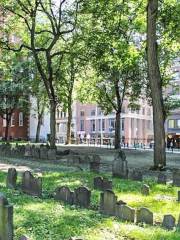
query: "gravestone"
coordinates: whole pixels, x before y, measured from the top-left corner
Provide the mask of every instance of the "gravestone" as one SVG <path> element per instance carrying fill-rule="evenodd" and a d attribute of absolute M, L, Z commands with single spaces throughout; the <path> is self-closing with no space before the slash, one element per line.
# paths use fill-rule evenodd
<path fill-rule="evenodd" d="M 161 173 L 159 173 L 158 177 L 158 181 L 156 181 L 160 184 L 166 184 L 167 180 L 167 178 L 165 174 Z"/>
<path fill-rule="evenodd" d="M 180 214 L 179 216 L 177 225 L 177 229 L 179 229 L 180 231 Z"/>
<path fill-rule="evenodd" d="M 22 236 L 18 239 L 21 240 L 31 240 L 29 238 L 25 236 Z"/>
<path fill-rule="evenodd" d="M 67 187 L 63 186 L 64 187 L 58 187 L 55 191 L 55 195 L 54 199 L 60 201 L 62 201 L 68 204 L 72 205 L 73 203 L 73 197 L 74 193 L 70 191 L 71 190 Z"/>
<path fill-rule="evenodd" d="M 145 208 L 141 208 L 137 210 L 137 220 L 136 218 L 137 223 L 144 223 L 148 224 L 153 225 L 153 214 L 149 209 Z"/>
<path fill-rule="evenodd" d="M 48 158 L 48 149 L 45 145 L 41 145 L 40 148 L 40 159 L 44 159 L 47 160 Z"/>
<path fill-rule="evenodd" d="M 85 154 L 86 155 L 80 156 L 80 163 L 84 163 L 89 164 L 91 161 L 91 159 L 89 155 Z"/>
<path fill-rule="evenodd" d="M 168 214 L 170 215 L 164 215 L 162 226 L 167 229 L 169 230 L 173 230 L 175 226 L 175 219 L 172 215 Z"/>
<path fill-rule="evenodd" d="M 33 176 L 31 172 L 27 171 L 26 170 L 23 174 L 22 181 L 22 190 L 23 192 L 33 196 L 38 196 L 39 198 L 42 194 L 42 180 L 41 178 L 37 178 Z"/>
<path fill-rule="evenodd" d="M 79 164 L 80 162 L 80 156 L 76 155 L 69 155 L 68 158 L 68 164 Z"/>
<path fill-rule="evenodd" d="M 97 173 L 101 172 L 100 171 L 100 165 L 101 159 L 99 155 L 94 155 L 93 154 L 92 159 L 90 162 L 90 171 Z"/>
<path fill-rule="evenodd" d="M 135 220 L 135 209 L 132 208 L 126 205 L 122 204 L 119 205 L 118 203 L 116 206 L 116 216 L 123 220 L 133 222 L 134 224 Z"/>
<path fill-rule="evenodd" d="M 176 186 L 180 187 L 180 170 L 177 170 L 173 171 L 173 185 Z"/>
<path fill-rule="evenodd" d="M 119 151 L 115 156 L 112 166 L 112 173 L 114 177 L 118 177 L 126 179 L 128 178 L 128 166 L 125 154 L 123 151 Z"/>
<path fill-rule="evenodd" d="M 105 190 L 107 191 L 102 192 L 100 196 L 100 212 L 106 215 L 114 216 L 115 214 L 117 199 L 117 198 L 114 193 L 114 192 L 110 190 Z"/>
<path fill-rule="evenodd" d="M 143 180 L 143 176 L 142 172 L 138 169 L 133 169 L 130 175 L 130 179 L 136 181 L 142 181 Z"/>
<path fill-rule="evenodd" d="M 30 144 L 26 144 L 25 147 L 25 151 L 24 156 L 27 157 L 31 157 L 32 155 L 31 149 L 32 151 L 31 146 Z"/>
<path fill-rule="evenodd" d="M 112 190 L 112 181 L 109 180 L 105 178 L 101 177 L 97 177 L 95 178 L 94 179 L 94 189 L 97 189 L 103 191 L 110 189 L 108 190 Z"/>
<path fill-rule="evenodd" d="M 80 187 L 76 189 L 75 188 L 74 195 L 74 204 L 80 206 L 80 207 L 89 208 L 90 205 L 91 191 L 90 191 L 85 187 Z"/>
<path fill-rule="evenodd" d="M 9 204 L 7 200 L 3 194 L 1 192 L 0 195 L 0 239 L 3 240 L 13 240 L 13 206 Z"/>
<path fill-rule="evenodd" d="M 178 202 L 180 202 L 180 191 L 178 191 Z"/>
<path fill-rule="evenodd" d="M 8 171 L 6 182 L 6 184 L 7 188 L 11 188 L 16 189 L 17 185 L 16 187 L 17 176 L 17 172 L 15 168 L 9 168 Z"/>
<path fill-rule="evenodd" d="M 48 159 L 51 160 L 56 160 L 56 149 L 54 149 L 50 148 L 48 151 Z"/>
<path fill-rule="evenodd" d="M 32 146 L 32 157 L 38 159 L 40 158 L 40 149 L 38 147 Z"/>
<path fill-rule="evenodd" d="M 148 196 L 150 192 L 150 187 L 148 185 L 144 184 L 143 185 L 141 188 L 141 193 L 146 196 Z"/>

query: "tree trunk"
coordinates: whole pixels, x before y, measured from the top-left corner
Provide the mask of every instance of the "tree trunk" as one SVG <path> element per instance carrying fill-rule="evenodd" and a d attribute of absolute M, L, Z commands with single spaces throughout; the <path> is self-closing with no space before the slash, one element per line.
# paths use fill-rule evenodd
<path fill-rule="evenodd" d="M 162 84 L 161 77 L 158 60 L 157 40 L 156 31 L 156 25 L 158 10 L 158 0 L 149 0 L 148 2 L 147 15 L 147 50 L 148 68 L 148 72 L 151 90 L 152 97 L 153 113 L 154 135 L 155 146 L 154 147 L 154 167 L 155 169 L 166 165 L 165 139 L 164 118 L 164 108 L 162 90 Z"/>
<path fill-rule="evenodd" d="M 55 142 L 56 144 L 56 101 L 52 100 L 50 102 L 50 146 L 52 149 L 56 147 Z"/>
<path fill-rule="evenodd" d="M 6 119 L 6 123 L 5 134 L 5 141 L 8 141 L 9 128 L 10 120 L 8 119 Z"/>
<path fill-rule="evenodd" d="M 38 113 L 38 122 L 36 132 L 36 142 L 37 144 L 40 140 L 40 133 L 42 121 L 42 115 L 41 117 Z"/>
<path fill-rule="evenodd" d="M 115 129 L 115 149 L 120 149 L 121 147 L 120 141 L 121 139 L 121 135 L 120 137 L 121 133 L 120 135 L 121 130 L 121 126 L 120 121 L 121 114 L 120 112 L 116 112 L 116 116 Z"/>
<path fill-rule="evenodd" d="M 68 103 L 68 115 L 67 130 L 67 137 L 66 144 L 71 144 L 71 126 L 72 118 L 72 114 L 71 99 Z"/>

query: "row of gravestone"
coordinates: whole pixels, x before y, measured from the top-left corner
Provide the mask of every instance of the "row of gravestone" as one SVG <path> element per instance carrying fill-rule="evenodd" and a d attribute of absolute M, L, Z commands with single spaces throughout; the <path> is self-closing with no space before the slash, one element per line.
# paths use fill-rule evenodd
<path fill-rule="evenodd" d="M 125 221 L 128 221 L 134 223 L 143 223 L 152 225 L 154 224 L 154 220 L 153 213 L 148 209 L 143 207 L 137 210 L 126 205 L 127 204 L 121 201 L 117 201 L 117 197 L 115 196 L 114 192 L 110 190 L 107 190 L 101 193 L 100 204 L 100 212 L 106 215 L 115 216 Z M 172 215 L 168 214 L 169 215 L 164 215 L 162 226 L 167 229 L 170 230 L 174 229 L 176 226 L 179 230 L 180 228 L 180 214 L 179 217 L 178 222 L 176 225 L 175 219 Z"/>
<path fill-rule="evenodd" d="M 56 158 L 56 149 L 51 149 L 49 146 L 45 145 L 41 145 L 38 147 L 37 147 L 34 145 L 27 144 L 25 145 L 21 145 L 15 144 L 17 145 L 12 145 L 8 143 L 4 144 L 1 144 L 0 146 L 0 150 L 1 154 L 5 156 L 20 157 L 26 157 L 38 159 L 53 160 L 57 159 Z"/>
<path fill-rule="evenodd" d="M 134 169 L 131 171 L 129 171 L 128 167 L 128 163 L 126 159 L 125 153 L 123 151 L 119 151 L 115 156 L 115 157 L 112 164 L 112 175 L 115 177 L 119 177 L 125 179 L 129 179 L 133 180 L 142 181 L 143 179 L 143 175 L 142 171 L 138 169 Z M 177 169 L 173 171 L 173 185 L 176 186 L 180 187 L 180 169 Z M 161 173 L 159 173 L 158 178 L 158 183 L 162 184 L 166 184 L 167 180 L 167 178 L 165 174 Z"/>
<path fill-rule="evenodd" d="M 120 217 L 121 219 L 128 220 L 134 223 L 135 219 L 135 210 L 129 207 L 122 201 L 117 202 L 117 198 L 112 191 L 112 182 L 105 178 L 100 177 L 96 177 L 94 180 L 94 188 L 99 190 L 104 191 L 101 195 L 100 207 L 100 211 L 106 214 L 110 215 L 114 215 Z M 84 187 L 80 187 L 76 189 L 72 192 L 68 187 L 62 186 L 64 187 L 58 187 L 55 191 L 55 197 L 54 195 L 55 200 L 62 201 L 68 204 L 73 205 L 77 205 L 81 207 L 88 208 L 90 207 L 91 197 L 91 191 Z M 22 179 L 22 191 L 28 194 L 41 197 L 42 193 L 42 182 L 41 178 L 36 178 L 28 171 L 24 171 Z M 17 181 L 17 172 L 15 168 L 11 168 L 8 170 L 7 181 L 7 187 L 13 188 L 17 188 L 16 179 Z M 137 222 L 141 222 L 141 211 L 146 213 L 150 210 L 147 211 L 143 208 L 137 211 Z M 144 222 L 152 224 L 152 221 L 147 220 L 144 216 Z M 143 184 L 143 191 L 147 192 L 147 186 Z M 180 190 L 178 193 L 178 200 L 180 203 Z M 163 222 L 167 223 L 167 215 Z M 151 214 L 147 215 L 149 220 Z M 147 193 L 144 194 L 147 195 Z"/>

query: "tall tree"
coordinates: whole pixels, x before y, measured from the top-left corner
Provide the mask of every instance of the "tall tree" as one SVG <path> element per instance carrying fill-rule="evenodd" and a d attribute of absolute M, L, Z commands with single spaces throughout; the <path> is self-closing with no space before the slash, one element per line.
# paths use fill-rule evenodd
<path fill-rule="evenodd" d="M 94 82 L 94 89 L 92 90 L 93 85 L 91 81 L 89 84 L 89 89 L 86 95 L 96 92 L 98 106 L 99 105 L 107 114 L 114 110 L 116 114 L 115 129 L 115 147 L 116 149 L 120 148 L 121 137 L 120 135 L 121 129 L 120 122 L 123 103 L 125 98 L 128 97 L 131 104 L 136 101 L 141 93 L 141 88 L 143 85 L 143 78 L 141 73 L 141 69 L 143 64 L 142 60 L 141 48 L 140 43 L 136 44 L 135 38 L 137 23 L 137 13 L 141 5 L 142 4 L 134 1 L 116 1 L 113 0 L 109 1 L 91 1 L 85 4 L 85 11 L 89 16 L 89 24 L 87 27 L 88 36 L 86 40 L 89 51 L 90 59 L 90 63 L 96 72 L 96 79 Z M 84 82 L 82 87 L 85 87 Z"/>
<path fill-rule="evenodd" d="M 22 30 L 18 34 L 18 32 L 13 33 L 21 39 L 12 43 L 8 37 L 1 40 L 3 47 L 11 51 L 16 51 L 27 50 L 32 53 L 36 66 L 46 89 L 49 101 L 50 109 L 50 128 L 51 132 L 50 143 L 51 147 L 55 148 L 56 126 L 55 122 L 56 110 L 58 100 L 57 96 L 56 85 L 59 80 L 59 74 L 56 73 L 59 71 L 59 65 L 55 64 L 61 59 L 62 55 L 65 51 L 64 39 L 67 39 L 74 30 L 76 24 L 79 1 L 68 2 L 67 0 L 54 1 L 44 0 L 36 0 L 32 1 L 26 0 L 11 0 L 2 2 L 3 10 L 10 17 L 20 21 Z M 6 24 L 11 26 L 12 21 L 8 20 Z M 17 44 L 20 47 L 15 48 Z"/>

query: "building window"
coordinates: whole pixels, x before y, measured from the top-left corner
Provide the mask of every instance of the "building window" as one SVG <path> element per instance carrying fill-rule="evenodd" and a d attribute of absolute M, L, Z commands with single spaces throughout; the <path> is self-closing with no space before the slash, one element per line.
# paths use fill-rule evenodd
<path fill-rule="evenodd" d="M 98 130 L 101 131 L 101 119 L 98 119 Z"/>
<path fill-rule="evenodd" d="M 147 129 L 151 130 L 152 128 L 152 124 L 151 120 L 147 120 Z"/>
<path fill-rule="evenodd" d="M 56 130 L 58 134 L 60 131 L 60 123 L 57 123 L 56 126 Z"/>
<path fill-rule="evenodd" d="M 91 132 L 94 132 L 95 130 L 95 120 L 91 120 L 90 123 L 91 128 Z"/>
<path fill-rule="evenodd" d="M 23 126 L 23 113 L 21 111 L 19 114 L 19 126 Z"/>
<path fill-rule="evenodd" d="M 109 119 L 109 130 L 110 132 L 115 130 L 115 119 Z"/>
<path fill-rule="evenodd" d="M 84 117 L 85 114 L 83 110 L 81 111 L 80 112 L 80 116 L 83 117 Z"/>
<path fill-rule="evenodd" d="M 151 109 L 149 108 L 147 112 L 147 115 L 150 116 L 151 116 Z"/>
<path fill-rule="evenodd" d="M 177 119 L 177 128 L 180 128 L 180 119 Z"/>
<path fill-rule="evenodd" d="M 57 117 L 59 120 L 60 116 L 60 112 L 58 108 L 57 113 Z"/>
<path fill-rule="evenodd" d="M 168 121 L 168 127 L 171 128 L 175 128 L 175 121 L 172 119 Z"/>
<path fill-rule="evenodd" d="M 15 126 L 15 114 L 13 113 L 11 117 L 11 127 Z"/>
<path fill-rule="evenodd" d="M 80 131 L 84 131 L 84 120 L 80 120 Z"/>
<path fill-rule="evenodd" d="M 91 116 L 95 116 L 95 110 L 92 110 L 91 112 Z"/>
<path fill-rule="evenodd" d="M 105 119 L 102 119 L 102 131 L 105 131 Z"/>
<path fill-rule="evenodd" d="M 122 113 L 125 113 L 125 107 L 122 107 Z"/>

